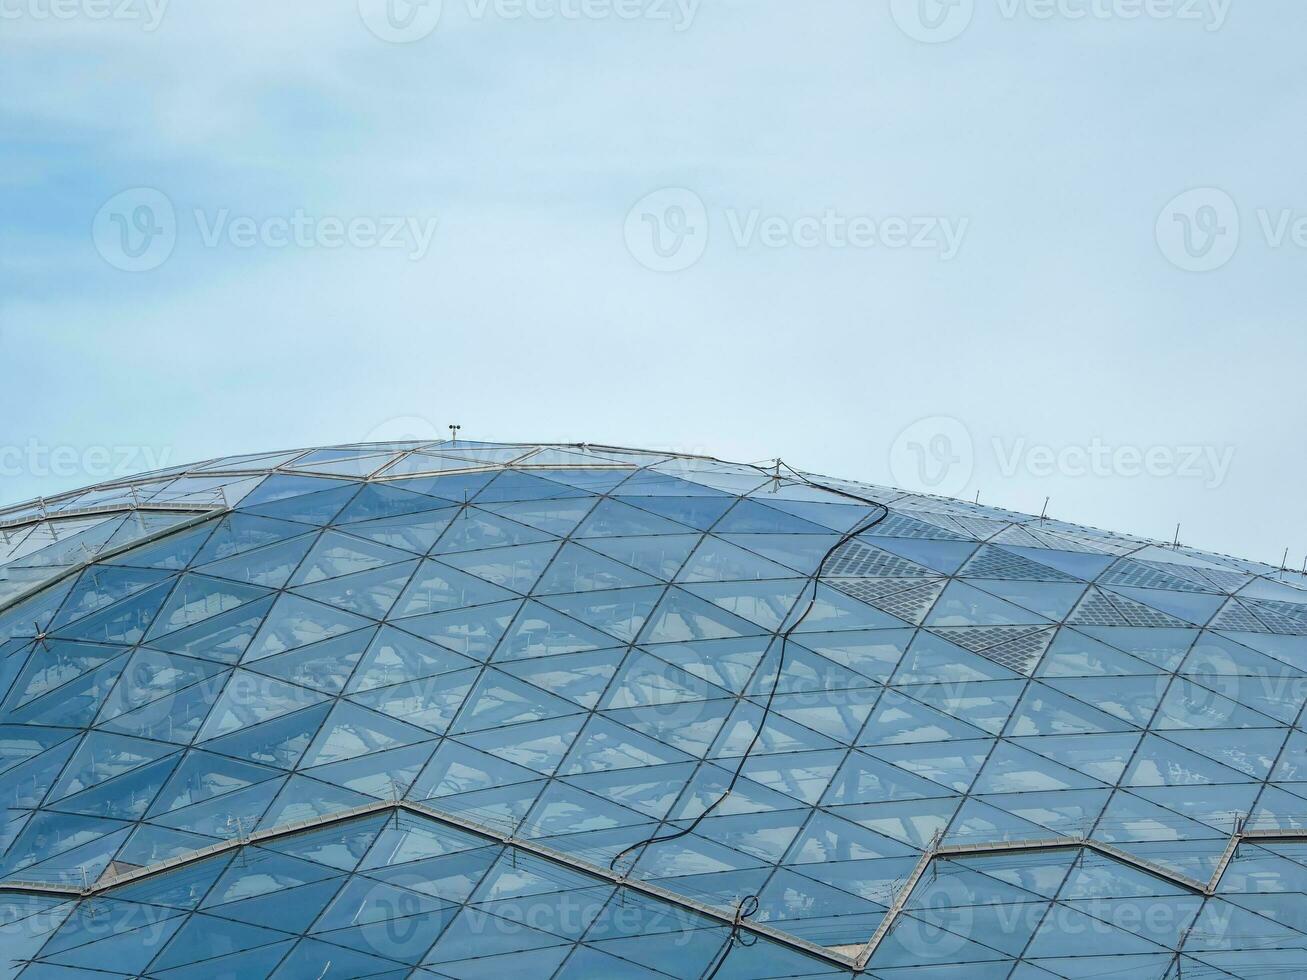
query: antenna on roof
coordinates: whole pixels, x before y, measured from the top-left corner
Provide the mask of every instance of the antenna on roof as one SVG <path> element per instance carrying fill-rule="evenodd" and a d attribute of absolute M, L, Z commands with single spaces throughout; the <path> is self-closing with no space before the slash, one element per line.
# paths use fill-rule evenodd
<path fill-rule="evenodd" d="M 451 442 L 458 442 L 458 433 L 463 426 L 452 424 L 448 426 L 451 433 Z"/>
<path fill-rule="evenodd" d="M 1172 547 L 1177 550 L 1179 545 L 1179 535 L 1181 526 L 1180 523 L 1177 523 Z"/>
<path fill-rule="evenodd" d="M 1043 522 L 1046 518 L 1047 507 L 1052 497 L 1046 497 L 1041 513 L 1039 520 Z"/>

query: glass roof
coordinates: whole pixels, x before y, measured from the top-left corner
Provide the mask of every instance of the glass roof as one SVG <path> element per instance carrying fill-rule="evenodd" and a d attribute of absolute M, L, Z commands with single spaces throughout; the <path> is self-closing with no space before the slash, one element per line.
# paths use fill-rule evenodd
<path fill-rule="evenodd" d="M 1307 584 L 1300 575 L 1245 561 L 983 506 L 770 467 L 611 447 L 447 443 L 334 447 L 213 460 L 0 512 L 0 792 L 0 940 L 17 976 L 485 976 L 506 966 L 534 976 L 668 976 L 1089 977 L 1294 975 L 1307 940 L 1295 838 L 1306 825 Z M 487 921 L 527 910 L 544 918 L 532 932 L 488 940 Z M 400 808 L 351 823 L 341 816 L 390 803 Z M 1166 921 L 1123 926 L 1142 904 Z M 594 915 L 558 926 L 563 910 L 581 904 Z M 625 907 L 645 909 L 618 928 L 605 917 Z"/>

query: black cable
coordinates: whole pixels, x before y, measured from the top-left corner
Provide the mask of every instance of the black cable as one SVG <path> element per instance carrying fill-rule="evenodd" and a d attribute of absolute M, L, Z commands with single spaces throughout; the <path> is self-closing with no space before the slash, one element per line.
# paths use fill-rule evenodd
<path fill-rule="evenodd" d="M 872 519 L 863 521 L 840 537 L 838 541 L 826 551 L 813 574 L 809 578 L 812 594 L 803 612 L 793 624 L 780 635 L 781 641 L 776 674 L 764 705 L 763 713 L 754 734 L 726 788 L 716 800 L 699 814 L 683 829 L 664 836 L 654 836 L 630 845 L 616 854 L 610 862 L 609 869 L 615 872 L 617 863 L 628 854 L 654 844 L 672 841 L 690 834 L 732 794 L 752 753 L 761 737 L 772 710 L 784 669 L 787 648 L 790 637 L 803 623 L 814 608 L 825 567 L 832 555 L 858 536 L 873 528 L 889 516 L 889 508 L 883 503 L 848 492 L 814 483 L 801 473 L 791 470 L 802 481 L 812 487 L 857 500 L 865 504 L 880 508 L 881 512 Z M 750 897 L 756 900 L 757 896 L 747 896 L 736 909 L 741 908 Z M 779 466 L 775 479 L 779 480 Z"/>
<path fill-rule="evenodd" d="M 744 919 L 751 917 L 760 908 L 760 901 L 756 894 L 743 898 L 737 906 L 734 919 L 726 940 L 710 967 L 702 975 L 702 980 L 714 980 L 735 945 L 751 946 L 758 942 L 756 938 L 751 942 L 746 943 L 741 937 L 741 925 Z"/>

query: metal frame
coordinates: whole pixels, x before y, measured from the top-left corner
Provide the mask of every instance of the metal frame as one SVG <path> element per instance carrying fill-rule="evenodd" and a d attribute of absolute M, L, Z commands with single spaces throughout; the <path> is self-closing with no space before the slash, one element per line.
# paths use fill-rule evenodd
<path fill-rule="evenodd" d="M 613 872 L 608 867 L 413 801 L 380 800 L 317 818 L 285 824 L 238 836 L 152 865 L 117 873 L 105 873 L 96 881 L 83 887 L 42 882 L 0 881 L 0 892 L 81 899 L 96 897 L 125 885 L 164 874 L 227 852 L 379 814 L 408 813 L 541 858 L 697 914 L 718 923 L 769 940 L 840 968 L 862 972 L 893 927 L 924 874 L 936 861 L 996 855 L 1075 849 L 1088 849 L 1204 897 L 1213 897 L 1240 844 L 1246 841 L 1307 841 L 1307 829 L 1245 829 L 1239 820 L 1212 878 L 1206 883 L 1138 857 L 1111 844 L 1086 838 L 1066 837 L 945 845 L 933 840 L 897 894 L 872 938 L 854 955 L 847 955 L 767 925 L 739 917 L 734 911 L 705 904 L 654 883 Z"/>
<path fill-rule="evenodd" d="M 463 831 L 592 876 L 689 911 L 729 927 L 761 937 L 843 969 L 855 968 L 853 959 L 770 926 L 737 917 L 734 911 L 707 905 L 650 882 L 617 874 L 606 867 L 541 844 L 498 831 L 488 826 L 442 812 L 416 802 L 385 800 L 341 811 L 318 818 L 281 825 L 242 835 L 154 864 L 116 874 L 107 873 L 85 887 L 48 883 L 13 881 L 0 882 L 0 892 L 85 899 L 96 897 L 119 887 L 173 871 L 230 851 L 379 814 L 407 813 Z"/>
<path fill-rule="evenodd" d="M 1132 854 L 1117 846 L 1090 838 L 1064 837 L 939 846 L 934 840 L 925 850 L 920 861 L 895 898 L 876 932 L 855 960 L 855 969 L 864 969 L 906 905 L 924 872 L 936 861 L 1001 854 L 1073 849 L 1089 850 L 1142 871 L 1205 898 L 1215 896 L 1226 871 L 1237 853 L 1239 846 L 1246 841 L 1290 841 L 1307 842 L 1307 829 L 1274 829 L 1244 830 L 1244 819 L 1239 819 L 1211 878 L 1206 883 Z"/>

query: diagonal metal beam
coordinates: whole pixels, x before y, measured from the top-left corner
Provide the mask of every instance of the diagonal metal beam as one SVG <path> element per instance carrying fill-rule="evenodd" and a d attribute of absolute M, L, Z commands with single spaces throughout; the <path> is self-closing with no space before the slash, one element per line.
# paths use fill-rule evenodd
<path fill-rule="evenodd" d="M 157 863 L 114 875 L 106 874 L 86 888 L 51 883 L 10 881 L 0 882 L 0 894 L 9 893 L 66 897 L 70 899 L 92 898 L 133 883 L 158 876 L 234 850 L 360 819 L 369 815 L 405 812 L 515 849 L 688 911 L 714 922 L 765 939 L 846 970 L 855 969 L 855 959 L 770 926 L 737 917 L 735 911 L 711 906 L 650 882 L 617 874 L 606 867 L 544 845 L 411 801 L 378 801 L 317 818 L 276 826 L 224 841 Z"/>
<path fill-rule="evenodd" d="M 928 847 L 906 884 L 899 892 L 871 939 L 856 957 L 856 969 L 863 970 L 902 912 L 925 871 L 937 860 L 1069 849 L 1087 849 L 1205 897 L 1214 895 L 1240 844 L 1246 841 L 1307 841 L 1307 829 L 1278 829 L 1246 830 L 1241 820 L 1237 825 L 1211 879 L 1204 882 L 1133 854 L 1111 843 L 1081 837 L 1057 837 Z"/>

